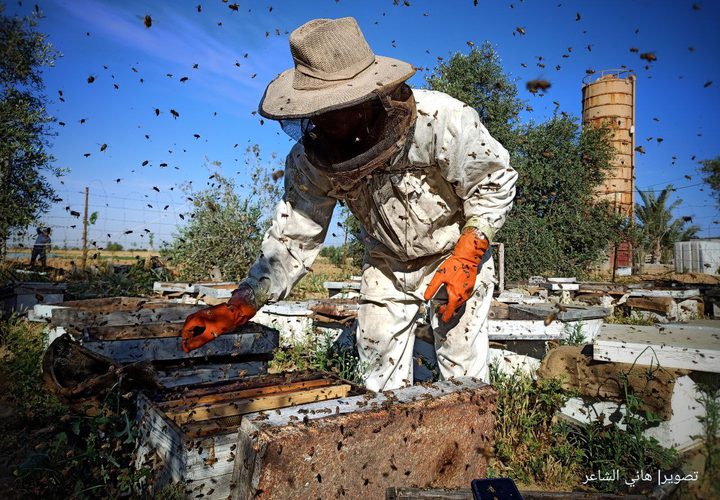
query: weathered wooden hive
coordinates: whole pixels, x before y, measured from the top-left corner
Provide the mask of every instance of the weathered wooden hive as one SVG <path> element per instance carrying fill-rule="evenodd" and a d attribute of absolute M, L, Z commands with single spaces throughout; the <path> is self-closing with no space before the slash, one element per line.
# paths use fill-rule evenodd
<path fill-rule="evenodd" d="M 324 372 L 251 377 L 242 381 L 177 390 L 139 398 L 137 417 L 142 438 L 136 465 L 153 467 L 157 473 L 152 487 L 156 490 L 172 482 L 182 482 L 187 498 L 324 498 L 337 496 L 382 498 L 387 488 L 393 486 L 441 487 L 452 488 L 467 486 L 471 479 L 487 474 L 487 457 L 492 453 L 496 394 L 491 387 L 475 379 L 467 378 L 409 387 L 375 394 Z"/>
<path fill-rule="evenodd" d="M 64 303 L 48 311 L 49 324 L 52 329 L 67 333 L 82 343 L 83 347 L 121 364 L 151 362 L 158 374 L 158 381 L 167 388 L 211 381 L 239 379 L 251 375 L 267 373 L 267 365 L 279 343 L 278 331 L 252 322 L 235 331 L 218 337 L 215 341 L 189 353 L 182 351 L 180 335 L 186 316 L 205 307 L 201 305 L 191 305 L 135 298 L 118 297 L 109 299 L 94 299 Z"/>

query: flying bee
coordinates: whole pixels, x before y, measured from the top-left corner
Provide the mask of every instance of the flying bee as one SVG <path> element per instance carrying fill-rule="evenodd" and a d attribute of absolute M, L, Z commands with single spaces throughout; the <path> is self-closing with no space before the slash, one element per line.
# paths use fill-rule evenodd
<path fill-rule="evenodd" d="M 650 52 L 648 52 L 640 54 L 640 58 L 649 62 L 653 62 L 657 60 L 657 58 L 655 54 Z"/>
<path fill-rule="evenodd" d="M 526 87 L 528 91 L 534 94 L 538 92 L 539 90 L 546 91 L 551 87 L 551 83 L 546 80 L 537 79 L 535 80 L 531 80 L 526 83 Z"/>

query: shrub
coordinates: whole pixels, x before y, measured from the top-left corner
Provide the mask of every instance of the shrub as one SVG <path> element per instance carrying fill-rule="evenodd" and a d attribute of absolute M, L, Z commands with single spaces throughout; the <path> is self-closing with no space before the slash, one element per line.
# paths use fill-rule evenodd
<path fill-rule="evenodd" d="M 546 486 L 556 488 L 567 487 L 576 483 L 582 463 L 582 451 L 572 446 L 568 438 L 570 428 L 562 422 L 556 422 L 555 416 L 570 396 L 563 391 L 560 380 L 534 380 L 528 375 L 519 372 L 504 374 L 498 371 L 496 366 L 491 366 L 491 382 L 498 392 L 495 451 L 497 456 L 491 463 L 494 474 L 512 478 L 525 484 L 542 483 Z"/>
<path fill-rule="evenodd" d="M 270 223 L 268 216 L 280 197 L 280 189 L 273 180 L 268 169 L 260 165 L 259 148 L 248 149 L 248 154 L 255 165 L 249 197 L 242 198 L 236 193 L 234 182 L 216 173 L 212 175 L 212 183 L 205 189 L 196 192 L 189 184 L 183 188 L 192 203 L 192 212 L 185 216 L 187 224 L 180 229 L 172 242 L 161 249 L 161 253 L 178 271 L 180 278 L 191 281 L 210 279 L 218 269 L 223 280 L 239 280 L 245 277 L 248 270 L 259 254 L 263 237 Z"/>
<path fill-rule="evenodd" d="M 343 247 L 331 246 L 326 246 L 321 249 L 320 255 L 327 258 L 334 265 L 339 267 L 343 267 Z"/>
<path fill-rule="evenodd" d="M 111 251 L 121 251 L 123 250 L 123 246 L 121 244 L 114 242 L 109 242 L 106 246 L 106 250 Z"/>

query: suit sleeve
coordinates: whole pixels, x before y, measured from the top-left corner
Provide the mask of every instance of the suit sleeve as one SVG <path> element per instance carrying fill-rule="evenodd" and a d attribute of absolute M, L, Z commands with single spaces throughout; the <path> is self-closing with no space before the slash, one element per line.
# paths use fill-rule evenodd
<path fill-rule="evenodd" d="M 319 253 L 325 238 L 332 216 L 336 200 L 328 196 L 324 188 L 325 181 L 312 169 L 299 167 L 299 163 L 305 164 L 308 162 L 296 161 L 297 153 L 295 148 L 287 158 L 284 178 L 285 193 L 275 210 L 271 225 L 264 237 L 260 255 L 248 273 L 248 277 L 261 285 L 266 294 L 266 301 L 273 302 L 285 299 L 297 283 L 307 272 Z"/>
<path fill-rule="evenodd" d="M 477 111 L 466 105 L 449 111 L 446 121 L 437 138 L 436 157 L 445 177 L 454 187 L 456 192 L 462 199 L 466 222 L 465 227 L 474 227 L 483 232 L 488 239 L 492 240 L 505 221 L 507 214 L 511 210 L 516 191 L 515 186 L 518 174 L 510 165 L 509 152 L 491 136 L 480 120 Z"/>

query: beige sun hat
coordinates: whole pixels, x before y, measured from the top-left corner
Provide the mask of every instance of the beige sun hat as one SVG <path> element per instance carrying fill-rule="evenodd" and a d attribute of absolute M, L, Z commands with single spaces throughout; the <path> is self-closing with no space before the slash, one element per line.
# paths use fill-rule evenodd
<path fill-rule="evenodd" d="M 285 71 L 269 84 L 260 103 L 259 111 L 264 117 L 277 120 L 310 117 L 328 111 L 356 104 L 371 98 L 374 91 L 399 84 L 411 77 L 416 72 L 412 65 L 396 59 L 375 55 L 368 45 L 355 19 L 351 17 L 336 19 L 317 19 L 309 21 L 290 34 L 290 49 L 296 66 Z"/>

